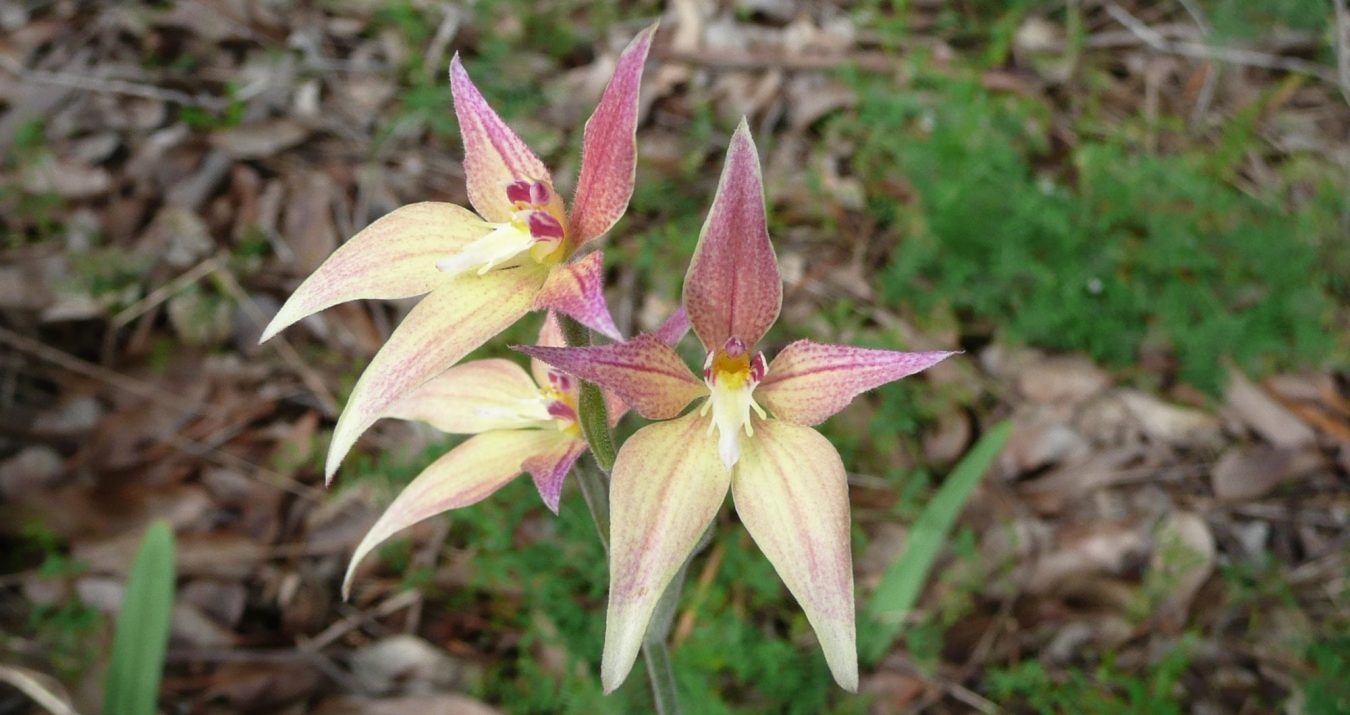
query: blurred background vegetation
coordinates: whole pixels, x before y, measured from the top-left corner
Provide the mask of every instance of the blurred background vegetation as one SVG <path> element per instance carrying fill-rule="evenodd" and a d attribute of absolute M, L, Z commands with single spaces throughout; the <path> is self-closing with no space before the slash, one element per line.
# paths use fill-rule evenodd
<path fill-rule="evenodd" d="M 189 0 L 115 3 L 0 1 L 0 514 L 0 665 L 94 711 L 123 582 L 146 523 L 164 516 L 177 531 L 178 588 L 161 703 L 162 712 L 646 712 L 650 698 L 640 673 L 607 698 L 597 679 L 607 576 L 603 552 L 574 488 L 554 519 L 523 479 L 483 503 L 412 529 L 363 568 L 352 604 L 338 602 L 337 581 L 354 544 L 398 488 L 451 442 L 408 424 L 378 426 L 325 493 L 320 468 L 335 408 L 400 314 L 386 304 L 337 307 L 269 346 L 255 345 L 260 326 L 292 288 L 345 238 L 392 207 L 418 200 L 464 201 L 461 153 L 445 69 L 457 50 L 488 99 L 554 169 L 565 195 L 574 181 L 582 126 L 627 39 L 657 16 L 663 23 L 644 81 L 638 186 L 630 211 L 605 243 L 613 310 L 626 333 L 652 328 L 674 307 L 732 127 L 745 114 L 760 145 L 787 297 L 768 352 L 800 337 L 899 349 L 964 348 L 963 358 L 864 398 L 823 427 L 849 465 L 860 601 L 907 544 L 907 530 L 975 438 L 1008 417 L 1015 433 L 970 501 L 895 649 L 867 664 L 858 696 L 834 687 L 804 617 L 732 513 L 693 565 L 674 631 L 674 660 L 687 712 L 1350 712 L 1350 483 L 1350 104 L 1350 64 L 1340 71 L 1336 0 L 893 1 L 673 0 L 667 3 Z M 481 352 L 498 356 L 539 329 L 536 315 Z M 29 711 L 28 699 L 0 684 L 0 713 Z"/>

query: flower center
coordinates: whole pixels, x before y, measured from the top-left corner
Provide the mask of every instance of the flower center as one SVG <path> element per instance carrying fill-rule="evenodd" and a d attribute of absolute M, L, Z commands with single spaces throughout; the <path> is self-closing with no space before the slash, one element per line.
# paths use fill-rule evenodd
<path fill-rule="evenodd" d="M 541 394 L 547 405 L 547 411 L 559 430 L 568 432 L 575 436 L 580 436 L 580 427 L 577 417 L 577 385 L 575 379 L 570 375 L 554 369 L 549 369 L 548 374 L 549 385 L 540 389 Z"/>
<path fill-rule="evenodd" d="M 767 414 L 755 401 L 752 394 L 755 387 L 767 374 L 767 364 L 762 353 L 750 354 L 740 339 L 732 336 L 722 348 L 708 355 L 705 362 L 704 377 L 711 394 L 700 411 L 700 415 L 713 414 L 709 424 L 709 433 L 715 428 L 719 431 L 719 453 L 725 466 L 730 470 L 738 460 L 740 434 L 743 430 L 747 437 L 753 437 L 752 410 L 763 420 Z"/>
<path fill-rule="evenodd" d="M 507 185 L 506 192 L 516 210 L 508 222 L 491 224 L 492 230 L 486 235 L 470 243 L 454 255 L 441 260 L 436 264 L 439 270 L 454 275 L 471 272 L 481 276 L 498 267 L 516 267 L 531 259 L 539 264 L 560 262 L 564 256 L 566 231 L 563 218 L 558 215 L 552 189 L 544 182 L 519 180 Z"/>

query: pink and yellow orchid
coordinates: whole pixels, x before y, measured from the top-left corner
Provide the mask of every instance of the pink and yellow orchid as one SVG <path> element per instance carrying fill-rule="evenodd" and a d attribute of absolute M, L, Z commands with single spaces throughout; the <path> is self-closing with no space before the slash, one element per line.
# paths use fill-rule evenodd
<path fill-rule="evenodd" d="M 396 400 L 379 417 L 421 421 L 445 433 L 473 435 L 428 466 L 399 494 L 359 543 L 349 564 L 341 589 L 346 599 L 358 565 L 376 547 L 396 533 L 429 517 L 482 501 L 522 473 L 528 472 L 546 506 L 557 514 L 564 480 L 579 456 L 588 449 L 577 420 L 579 381 L 566 373 L 532 358 L 529 373 L 511 360 L 492 358 L 456 365 Z M 683 310 L 678 310 L 655 333 L 666 345 L 675 346 L 686 333 L 690 325 Z M 539 346 L 565 345 L 556 317 L 549 313 L 537 339 Z M 607 394 L 611 424 L 617 421 L 627 410 L 618 400 Z"/>
<path fill-rule="evenodd" d="M 743 121 L 732 139 L 719 185 L 685 280 L 683 300 L 690 322 L 707 352 L 702 379 L 695 377 L 675 352 L 653 336 L 644 335 L 627 342 L 579 348 L 523 347 L 522 352 L 612 391 L 645 418 L 664 421 L 645 426 L 624 443 L 615 462 L 610 490 L 611 528 L 610 590 L 601 680 L 607 693 L 617 687 L 630 671 L 659 597 L 713 520 L 729 489 L 741 520 L 801 606 L 819 639 L 834 679 L 847 690 L 856 690 L 858 677 L 846 474 L 837 450 L 812 427 L 843 409 L 856 395 L 932 366 L 953 352 L 908 353 L 799 341 L 789 344 L 770 363 L 753 348 L 778 318 L 782 294 L 781 279 L 768 231 L 757 150 Z M 692 401 L 702 398 L 702 406 L 678 416 Z"/>
<path fill-rule="evenodd" d="M 335 428 L 325 468 L 329 481 L 357 438 L 404 395 L 437 376 L 531 310 L 555 309 L 616 340 L 620 337 L 602 297 L 603 257 L 598 251 L 577 257 L 578 249 L 608 231 L 624 213 L 633 192 L 640 78 L 656 27 L 641 32 L 619 56 L 614 74 L 584 129 L 580 174 L 569 214 L 545 166 L 491 108 L 470 79 L 456 54 L 450 70 L 453 99 L 465 150 L 464 166 L 469 200 L 478 214 L 451 203 L 425 202 L 402 207 L 377 220 L 342 246 L 302 283 L 263 332 L 262 341 L 299 320 L 338 303 L 356 299 L 398 299 L 427 294 L 404 319 L 359 378 Z"/>

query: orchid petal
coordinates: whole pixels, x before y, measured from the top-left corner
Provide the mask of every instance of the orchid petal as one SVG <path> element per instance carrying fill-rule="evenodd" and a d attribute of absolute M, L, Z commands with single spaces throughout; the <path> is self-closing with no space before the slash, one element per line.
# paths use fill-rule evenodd
<path fill-rule="evenodd" d="M 724 167 L 713 203 L 703 227 L 684 283 L 683 300 L 694 330 L 708 351 L 720 349 L 732 337 L 739 338 L 748 348 L 758 342 L 778 317 L 782 298 L 782 287 L 775 254 L 768 235 L 764 195 L 758 155 L 744 118 L 731 140 Z"/>
<path fill-rule="evenodd" d="M 523 368 L 510 360 L 495 358 L 469 362 L 452 367 L 398 398 L 381 417 L 420 421 L 446 433 L 475 434 L 492 430 L 517 428 L 530 423 L 533 416 L 540 421 L 551 421 L 536 383 Z"/>
<path fill-rule="evenodd" d="M 359 378 L 335 427 L 327 459 L 326 475 L 329 482 L 341 461 L 360 435 L 401 397 L 452 366 L 468 353 L 513 323 L 528 311 L 543 277 L 541 271 L 518 269 L 489 272 L 482 276 L 470 274 L 455 277 L 428 295 L 411 310 Z"/>
<path fill-rule="evenodd" d="M 372 550 L 399 531 L 434 515 L 478 502 L 495 492 L 522 472 L 522 463 L 552 450 L 567 437 L 558 431 L 536 430 L 498 430 L 474 436 L 452 449 L 423 470 L 394 500 L 358 545 L 348 566 L 342 587 L 343 599 L 348 597 L 351 582 L 359 564 Z"/>
<path fill-rule="evenodd" d="M 675 348 L 691 328 L 686 310 L 681 306 L 660 326 L 652 334 L 662 343 Z"/>
<path fill-rule="evenodd" d="M 556 313 L 547 310 L 545 320 L 536 339 L 535 345 L 551 347 L 564 347 L 566 343 Z M 531 358 L 530 362 L 532 375 L 535 381 L 540 387 L 549 386 L 548 365 L 537 359 Z"/>
<path fill-rule="evenodd" d="M 773 420 L 759 420 L 753 438 L 745 441 L 731 484 L 734 504 L 740 519 L 801 606 L 820 643 L 833 676 L 841 687 L 856 693 L 858 681 L 847 481 L 845 470 L 836 449 L 814 429 Z"/>
<path fill-rule="evenodd" d="M 465 152 L 464 169 L 469 200 L 477 211 L 489 221 L 500 223 L 510 221 L 516 210 L 515 204 L 507 194 L 507 187 L 517 180 L 539 181 L 551 186 L 551 177 L 546 167 L 515 132 L 492 109 L 471 80 L 456 53 L 452 61 L 450 74 L 454 108 L 459 124 Z M 561 217 L 561 200 L 554 196 L 550 200 L 555 213 Z"/>
<path fill-rule="evenodd" d="M 596 238 L 610 229 L 625 212 L 633 191 L 637 160 L 636 132 L 639 110 L 639 91 L 643 67 L 657 26 L 653 24 L 641 32 L 632 40 L 619 57 L 614 74 L 606 88 L 595 111 L 587 122 L 584 129 L 581 167 L 570 219 L 577 244 Z"/>
<path fill-rule="evenodd" d="M 587 450 L 587 444 L 584 439 L 572 438 L 561 441 L 549 451 L 526 459 L 523 464 L 524 469 L 531 473 L 535 485 L 546 506 L 556 515 L 559 511 L 559 505 L 565 478 L 581 454 Z"/>
<path fill-rule="evenodd" d="M 517 346 L 513 348 L 563 371 L 612 391 L 641 415 L 649 419 L 669 419 L 676 416 L 689 402 L 707 393 L 707 387 L 694 376 L 676 353 L 651 335 L 641 335 L 629 341 L 596 346 L 565 348 L 552 348 L 536 346 Z"/>
<path fill-rule="evenodd" d="M 536 299 L 535 308 L 556 310 L 573 318 L 590 328 L 614 340 L 622 340 L 605 301 L 603 289 L 604 268 L 602 254 L 596 251 L 570 263 L 559 265 L 553 269 Z"/>
<path fill-rule="evenodd" d="M 767 375 L 755 391 L 755 398 L 779 419 L 801 425 L 816 425 L 843 409 L 859 394 L 926 369 L 957 353 L 944 351 L 926 352 L 904 352 L 826 344 L 800 339 L 787 346 L 770 363 Z"/>
<path fill-rule="evenodd" d="M 706 530 L 724 501 L 730 479 L 717 454 L 715 439 L 708 433 L 706 420 L 693 413 L 680 419 L 646 426 L 624 443 L 615 462 L 610 490 L 611 523 L 610 589 L 601 673 L 604 692 L 611 692 L 622 683 L 631 668 L 658 599 Z"/>
<path fill-rule="evenodd" d="M 489 232 L 491 228 L 470 211 L 454 204 L 435 202 L 422 202 L 401 207 L 376 220 L 337 249 L 293 293 L 262 333 L 260 343 L 301 319 L 339 303 L 357 299 L 400 299 L 424 294 L 445 282 L 447 278 L 436 269 L 436 262 Z"/>

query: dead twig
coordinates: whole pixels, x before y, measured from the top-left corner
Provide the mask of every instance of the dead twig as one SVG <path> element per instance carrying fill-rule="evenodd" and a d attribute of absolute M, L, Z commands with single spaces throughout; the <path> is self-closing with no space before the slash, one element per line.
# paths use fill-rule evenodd
<path fill-rule="evenodd" d="M 861 52 L 831 55 L 789 55 L 777 53 L 701 49 L 696 51 L 683 51 L 668 49 L 653 49 L 653 55 L 663 62 L 705 66 L 730 70 L 751 70 L 774 69 L 790 71 L 805 71 L 830 70 L 842 67 L 855 66 L 868 71 L 881 72 L 892 72 L 900 67 L 899 59 L 895 55 L 879 52 Z"/>
<path fill-rule="evenodd" d="M 332 417 L 338 414 L 336 399 L 323 380 L 303 359 L 295 348 L 282 336 L 274 336 L 270 341 L 289 367 L 299 375 L 304 383 L 314 394 L 326 416 Z M 218 262 L 214 273 L 220 285 L 246 313 L 260 331 L 267 325 L 268 319 L 238 282 L 232 273 L 222 262 Z"/>
<path fill-rule="evenodd" d="M 1147 45 L 1156 51 L 1199 59 L 1209 60 L 1310 76 L 1333 85 L 1338 84 L 1337 72 L 1332 68 L 1322 64 L 1301 59 L 1251 50 L 1207 45 L 1202 43 L 1169 40 L 1115 2 L 1107 2 L 1104 7 L 1109 15 L 1128 29 Z"/>
<path fill-rule="evenodd" d="M 26 355 L 64 370 L 90 378 L 149 401 L 180 415 L 225 421 L 222 416 L 184 402 L 181 396 L 152 384 L 117 372 L 50 347 L 38 341 L 0 326 L 0 343 Z M 321 491 L 298 482 L 291 478 L 215 447 L 173 434 L 162 437 L 165 443 L 186 454 L 215 461 L 222 466 L 228 466 L 264 483 L 307 499 L 315 499 L 323 495 Z"/>
<path fill-rule="evenodd" d="M 1346 101 L 1350 104 L 1350 0 L 1332 0 L 1334 6 L 1335 18 L 1336 53 L 1339 79 L 1341 92 Z"/>
<path fill-rule="evenodd" d="M 124 95 L 173 103 L 215 111 L 223 110 L 229 106 L 229 99 L 208 95 L 198 95 L 148 84 L 106 77 L 95 77 L 25 68 L 12 58 L 0 55 L 0 67 L 22 81 L 43 84 L 89 92 Z"/>
<path fill-rule="evenodd" d="M 22 693 L 43 709 L 54 715 L 78 715 L 77 711 L 69 704 L 68 700 L 42 683 L 46 678 L 39 673 L 27 669 L 0 664 L 0 681 L 10 685 Z"/>

